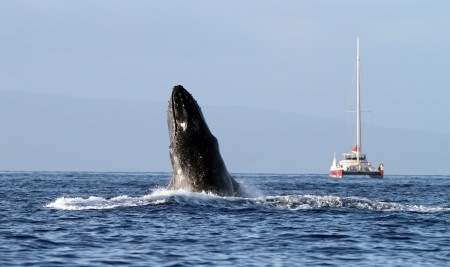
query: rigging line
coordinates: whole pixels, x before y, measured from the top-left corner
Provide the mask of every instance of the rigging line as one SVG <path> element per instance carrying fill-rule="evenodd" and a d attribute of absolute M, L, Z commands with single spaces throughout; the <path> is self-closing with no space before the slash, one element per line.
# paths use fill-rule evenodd
<path fill-rule="evenodd" d="M 353 117 L 351 122 L 348 114 L 354 112 L 352 111 L 346 110 L 345 112 L 347 125 L 347 129 L 349 134 L 347 136 L 350 138 L 351 142 L 350 143 L 353 148 L 353 143 L 355 139 L 354 125 L 353 119 Z M 348 87 L 347 92 L 347 102 L 346 106 L 348 107 L 352 104 L 349 103 L 354 103 L 354 101 L 352 101 L 354 97 L 353 93 L 354 93 L 353 87 L 356 86 L 354 78 L 352 78 L 350 83 L 350 87 Z"/>
<path fill-rule="evenodd" d="M 377 130 L 375 126 L 373 117 L 372 112 L 369 112 L 369 120 L 370 130 L 372 134 L 373 138 L 375 142 L 376 155 L 378 159 L 381 159 L 381 155 L 379 145 Z M 363 95 L 363 99 L 366 103 L 367 101 L 368 111 L 372 110 L 371 106 L 371 97 L 369 97 L 369 92 L 371 92 L 371 90 L 366 90 L 363 92 L 367 92 Z M 368 84 L 365 79 L 365 77 L 363 74 L 362 66 L 360 69 L 361 79 L 363 84 Z"/>

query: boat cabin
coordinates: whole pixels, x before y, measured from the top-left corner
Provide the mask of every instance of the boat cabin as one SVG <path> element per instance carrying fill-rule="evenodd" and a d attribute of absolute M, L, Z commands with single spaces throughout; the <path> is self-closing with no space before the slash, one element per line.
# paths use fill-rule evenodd
<path fill-rule="evenodd" d="M 343 153 L 344 159 L 345 160 L 357 160 L 357 155 L 353 153 L 345 153 L 344 155 Z M 366 160 L 366 154 L 361 154 L 359 158 L 361 160 Z"/>

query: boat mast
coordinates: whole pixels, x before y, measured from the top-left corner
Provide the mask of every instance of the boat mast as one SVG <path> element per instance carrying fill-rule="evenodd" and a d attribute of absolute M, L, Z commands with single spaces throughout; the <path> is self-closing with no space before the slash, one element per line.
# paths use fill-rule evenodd
<path fill-rule="evenodd" d="M 356 93 L 357 101 L 356 119 L 357 135 L 357 153 L 356 151 L 358 167 L 359 166 L 360 167 L 361 144 L 361 120 L 360 99 L 360 65 L 359 46 L 359 35 L 357 38 L 357 58 L 356 56 L 357 64 L 356 76 L 357 95 Z"/>

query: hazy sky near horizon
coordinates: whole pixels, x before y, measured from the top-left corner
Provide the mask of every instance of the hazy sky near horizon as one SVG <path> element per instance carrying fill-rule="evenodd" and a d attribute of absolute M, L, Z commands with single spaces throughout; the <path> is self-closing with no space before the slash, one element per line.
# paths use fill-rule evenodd
<path fill-rule="evenodd" d="M 450 1 L 389 0 L 365 1 L 354 0 L 282 1 L 257 0 L 251 1 L 127 1 L 109 0 L 87 1 L 19 1 L 0 1 L 0 89 L 93 98 L 141 99 L 146 101 L 167 102 L 173 85 L 182 84 L 202 103 L 209 105 L 256 107 L 335 119 L 345 117 L 345 111 L 352 107 L 354 99 L 350 94 L 354 91 L 356 35 L 361 37 L 362 85 L 364 106 L 371 110 L 372 122 L 381 126 L 418 129 L 433 132 L 450 133 L 450 27 Z"/>

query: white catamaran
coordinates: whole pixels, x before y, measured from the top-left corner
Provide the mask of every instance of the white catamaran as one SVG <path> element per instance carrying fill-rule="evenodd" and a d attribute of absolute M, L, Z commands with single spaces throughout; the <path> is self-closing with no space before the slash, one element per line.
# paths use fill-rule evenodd
<path fill-rule="evenodd" d="M 333 159 L 332 165 L 329 172 L 330 177 L 335 178 L 341 178 L 346 175 L 368 175 L 371 177 L 382 178 L 384 174 L 383 164 L 378 165 L 377 169 L 373 169 L 365 154 L 362 153 L 361 138 L 361 120 L 360 97 L 360 67 L 359 44 L 359 36 L 357 39 L 357 52 L 356 61 L 357 65 L 356 76 L 356 95 L 357 99 L 356 112 L 356 144 L 353 148 L 351 153 L 343 153 L 344 159 L 338 162 L 337 164 L 335 155 Z"/>

